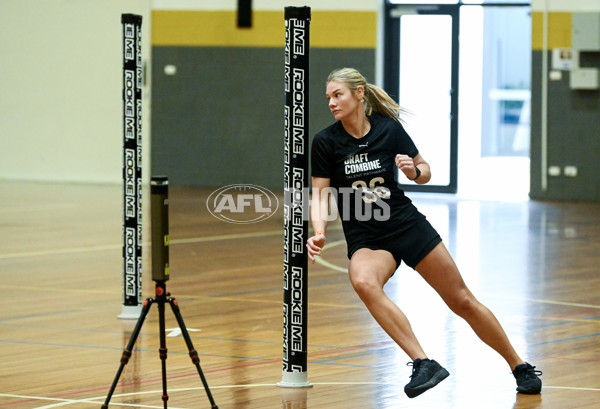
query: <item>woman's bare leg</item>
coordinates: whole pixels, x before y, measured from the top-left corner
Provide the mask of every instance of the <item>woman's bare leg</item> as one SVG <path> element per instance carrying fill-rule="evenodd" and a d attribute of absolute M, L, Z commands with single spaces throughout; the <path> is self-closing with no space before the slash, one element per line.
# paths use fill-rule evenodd
<path fill-rule="evenodd" d="M 413 361 L 418 358 L 425 359 L 426 355 L 419 343 L 406 316 L 384 292 L 383 288 L 396 269 L 396 263 L 393 257 L 389 252 L 381 250 L 360 249 L 353 254 L 349 267 L 349 276 L 354 289 L 377 322 L 386 332 L 405 352 Z"/>
<path fill-rule="evenodd" d="M 518 365 L 524 362 L 516 352 L 499 322 L 491 311 L 477 300 L 467 287 L 455 263 L 443 243 L 439 243 L 416 267 L 417 271 L 438 293 L 453 312 L 465 319 L 482 341 L 499 353 L 507 362 L 512 370 Z"/>

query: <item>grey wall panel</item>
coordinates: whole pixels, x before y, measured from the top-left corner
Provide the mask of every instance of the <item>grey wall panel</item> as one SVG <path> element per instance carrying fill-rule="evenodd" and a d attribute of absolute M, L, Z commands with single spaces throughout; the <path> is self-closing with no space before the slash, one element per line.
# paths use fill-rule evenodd
<path fill-rule="evenodd" d="M 548 166 L 557 166 L 561 168 L 561 176 L 548 176 L 548 189 L 544 192 L 541 188 L 541 97 L 542 76 L 541 72 L 542 52 L 533 51 L 532 70 L 533 75 L 532 88 L 531 147 L 531 197 L 535 199 L 548 200 L 567 200 L 600 201 L 600 92 L 596 90 L 572 90 L 569 85 L 569 71 L 564 71 L 561 80 L 548 82 Z M 578 170 L 577 177 L 568 177 L 564 175 L 564 166 L 576 166 Z M 551 56 L 549 56 L 549 67 L 551 67 Z"/>
<path fill-rule="evenodd" d="M 283 185 L 283 49 L 271 48 L 195 47 L 153 47 L 152 110 L 152 138 L 151 167 L 153 175 L 163 174 L 168 176 L 171 184 L 204 187 L 219 187 L 231 184 L 254 184 L 280 191 Z M 329 71 L 342 66 L 352 66 L 362 71 L 370 82 L 374 81 L 375 51 L 370 49 L 312 49 L 310 57 L 310 136 L 333 121 L 325 97 L 325 81 Z M 176 75 L 165 75 L 164 68 L 168 64 L 176 67 Z"/>

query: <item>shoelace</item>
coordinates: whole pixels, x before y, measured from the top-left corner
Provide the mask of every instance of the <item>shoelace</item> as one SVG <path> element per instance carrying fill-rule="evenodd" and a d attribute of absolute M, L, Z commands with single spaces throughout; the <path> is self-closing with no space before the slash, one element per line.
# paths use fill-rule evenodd
<path fill-rule="evenodd" d="M 528 378 L 532 378 L 536 376 L 540 376 L 544 373 L 542 371 L 536 370 L 534 369 L 537 367 L 533 366 L 530 366 L 532 367 L 527 368 L 526 375 Z"/>
<path fill-rule="evenodd" d="M 417 371 L 417 366 L 415 366 L 414 362 L 409 362 L 405 365 L 413 367 L 412 368 L 412 375 L 411 373 L 410 378 L 412 378 L 415 373 L 416 369 Z"/>
<path fill-rule="evenodd" d="M 537 376 L 541 376 L 543 373 L 543 372 L 539 370 L 535 370 L 536 367 L 534 366 L 528 366 L 524 372 L 523 377 L 526 379 L 533 379 Z"/>

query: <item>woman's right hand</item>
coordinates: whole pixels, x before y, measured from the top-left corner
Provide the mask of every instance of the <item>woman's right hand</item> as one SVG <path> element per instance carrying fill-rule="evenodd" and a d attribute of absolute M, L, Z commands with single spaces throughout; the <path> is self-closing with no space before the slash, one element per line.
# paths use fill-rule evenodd
<path fill-rule="evenodd" d="M 323 248 L 326 240 L 325 235 L 321 234 L 317 234 L 309 238 L 306 245 L 308 250 L 308 256 L 312 263 L 315 264 L 315 256 L 319 256 Z"/>

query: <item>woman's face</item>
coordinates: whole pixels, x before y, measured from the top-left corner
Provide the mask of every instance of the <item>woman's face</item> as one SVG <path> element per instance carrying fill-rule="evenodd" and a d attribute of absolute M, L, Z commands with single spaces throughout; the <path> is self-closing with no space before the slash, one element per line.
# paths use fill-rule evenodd
<path fill-rule="evenodd" d="M 357 94 L 352 92 L 344 82 L 333 80 L 326 85 L 326 96 L 329 102 L 328 105 L 333 115 L 336 120 L 342 120 L 349 118 L 356 113 L 358 109 L 364 109 L 361 102 L 362 94 L 362 87 L 359 87 Z"/>

